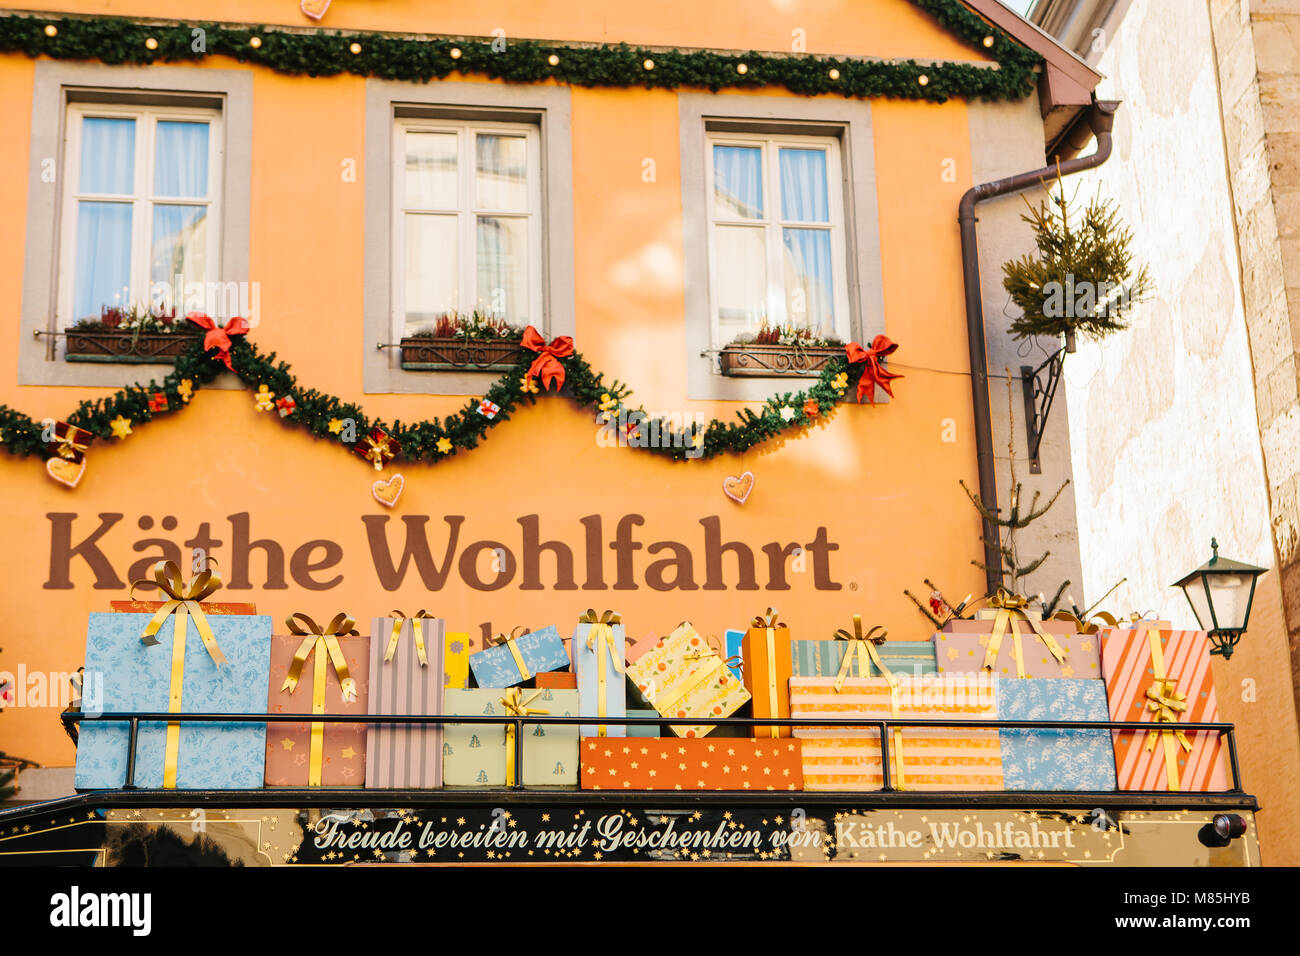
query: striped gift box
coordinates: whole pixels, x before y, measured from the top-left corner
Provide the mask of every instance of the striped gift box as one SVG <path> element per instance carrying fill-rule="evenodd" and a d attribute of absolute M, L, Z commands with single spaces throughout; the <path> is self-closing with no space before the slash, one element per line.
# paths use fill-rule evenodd
<path fill-rule="evenodd" d="M 791 650 L 793 674 L 799 676 L 837 676 L 850 642 L 841 640 L 816 640 L 796 639 L 791 642 Z M 932 641 L 908 642 L 886 640 L 875 648 L 885 666 L 897 676 L 916 676 L 937 673 L 936 646 Z M 869 676 L 881 677 L 873 662 Z M 852 674 L 857 675 L 856 662 Z"/>
<path fill-rule="evenodd" d="M 1158 635 L 1166 678 L 1173 679 L 1175 693 L 1185 696 L 1186 710 L 1177 714 L 1178 722 L 1215 722 L 1219 721 L 1207 634 L 1200 631 L 1157 630 L 1141 627 L 1134 629 L 1104 629 L 1100 632 L 1102 667 L 1106 683 L 1110 718 L 1119 721 L 1154 721 L 1157 715 L 1150 707 L 1147 692 L 1156 681 L 1150 635 Z M 1148 731 L 1114 731 L 1115 757 L 1119 790 L 1163 791 L 1170 790 L 1164 733 L 1148 748 Z M 1230 785 L 1224 754 L 1225 745 L 1218 732 L 1184 732 L 1192 750 L 1186 751 L 1176 742 L 1172 752 L 1177 768 L 1178 790 L 1186 792 L 1226 791 Z"/>
<path fill-rule="evenodd" d="M 792 718 L 812 719 L 819 716 L 838 719 L 898 717 L 920 719 L 997 720 L 997 680 L 976 675 L 930 676 L 918 678 L 899 677 L 899 707 L 897 715 L 892 714 L 889 684 L 884 678 L 848 678 L 839 693 L 834 690 L 834 677 L 793 677 L 790 682 Z M 903 745 L 903 788 L 913 790 L 1000 790 L 1003 786 L 1000 739 L 996 730 L 963 730 L 959 728 L 918 728 L 901 730 Z M 804 787 L 808 790 L 879 790 L 883 785 L 878 731 L 874 728 L 805 727 L 796 727 L 793 734 L 804 741 L 803 757 Z M 897 787 L 897 733 L 891 739 L 891 777 Z"/>
<path fill-rule="evenodd" d="M 421 621 L 426 663 L 421 665 L 414 639 L 412 618 L 403 620 L 396 647 L 391 660 L 385 660 L 396 618 L 385 617 L 372 620 L 369 669 L 370 679 L 369 710 L 370 715 L 428 715 L 442 713 L 446 674 L 444 660 L 446 645 L 444 619 L 427 617 Z M 440 725 L 371 724 L 366 731 L 366 788 L 438 789 L 442 784 L 442 729 Z"/>

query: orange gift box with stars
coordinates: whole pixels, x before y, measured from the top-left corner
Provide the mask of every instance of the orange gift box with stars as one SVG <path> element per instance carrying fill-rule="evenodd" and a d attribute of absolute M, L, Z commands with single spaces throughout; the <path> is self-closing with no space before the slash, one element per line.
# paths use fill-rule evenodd
<path fill-rule="evenodd" d="M 580 740 L 580 787 L 585 790 L 653 790 L 798 791 L 803 789 L 801 741 L 791 738 L 756 740 L 733 738 L 606 738 L 592 737 Z"/>

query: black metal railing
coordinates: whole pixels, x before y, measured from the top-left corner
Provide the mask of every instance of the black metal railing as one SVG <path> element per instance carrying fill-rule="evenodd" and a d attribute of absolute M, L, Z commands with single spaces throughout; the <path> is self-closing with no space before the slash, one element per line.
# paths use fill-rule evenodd
<path fill-rule="evenodd" d="M 138 735 L 141 723 L 334 723 L 416 726 L 474 724 L 513 725 L 517 743 L 513 753 L 515 783 L 511 789 L 523 790 L 524 725 L 549 724 L 565 726 L 598 725 L 639 726 L 692 725 L 682 718 L 646 717 L 549 716 L 310 714 L 177 714 L 162 712 L 105 712 L 101 713 L 65 712 L 60 716 L 66 726 L 83 720 L 123 722 L 130 724 L 124 789 L 133 791 Z M 709 718 L 704 723 L 711 726 L 733 726 L 757 729 L 775 726 L 857 729 L 876 729 L 881 745 L 882 791 L 897 791 L 891 782 L 889 742 L 892 729 L 923 728 L 957 728 L 971 730 L 999 730 L 1006 729 L 1078 731 L 1105 730 L 1216 732 L 1225 740 L 1231 772 L 1231 793 L 1242 793 L 1234 725 L 1226 723 L 1165 723 L 1133 721 L 1039 721 L 875 718 L 849 719 L 819 718 Z M 1115 791 L 1119 793 L 1136 793 L 1141 791 Z"/>

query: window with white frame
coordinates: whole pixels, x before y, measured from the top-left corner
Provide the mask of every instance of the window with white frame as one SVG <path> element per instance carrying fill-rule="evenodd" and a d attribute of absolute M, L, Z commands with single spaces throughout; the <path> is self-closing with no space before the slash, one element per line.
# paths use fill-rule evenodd
<path fill-rule="evenodd" d="M 395 129 L 393 184 L 393 325 L 398 338 L 435 326 L 440 317 L 478 315 L 515 326 L 542 325 L 542 203 L 539 132 L 535 125 L 492 122 L 467 122 L 398 118 Z"/>
<path fill-rule="evenodd" d="M 839 139 L 833 137 L 710 132 L 706 138 L 709 217 L 710 296 L 713 343 L 720 348 L 743 336 L 766 328 L 806 330 L 817 337 L 846 340 L 850 337 L 844 206 Z"/>
<path fill-rule="evenodd" d="M 216 280 L 220 273 L 220 196 L 223 162 L 221 114 L 215 109 L 73 103 L 68 105 L 64 165 L 64 191 L 56 320 L 61 329 L 79 320 L 99 318 L 104 308 L 156 310 L 165 292 L 178 311 L 184 291 L 174 284 Z"/>

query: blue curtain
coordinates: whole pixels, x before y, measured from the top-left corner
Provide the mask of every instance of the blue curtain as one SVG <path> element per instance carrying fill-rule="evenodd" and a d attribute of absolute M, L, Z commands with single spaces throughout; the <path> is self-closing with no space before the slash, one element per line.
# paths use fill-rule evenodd
<path fill-rule="evenodd" d="M 206 197 L 208 190 L 209 127 L 207 123 L 167 121 L 158 121 L 156 130 L 155 169 L 154 193 L 159 196 L 197 198 Z"/>
<path fill-rule="evenodd" d="M 786 228 L 783 232 L 786 265 L 787 303 L 790 321 L 795 325 L 804 326 L 822 334 L 833 334 L 834 326 L 830 232 L 823 229 L 808 229 Z M 805 307 L 802 314 L 797 307 L 801 304 Z M 802 289 L 801 296 L 795 294 Z"/>
<path fill-rule="evenodd" d="M 81 201 L 78 209 L 76 263 L 74 286 L 74 319 L 98 317 L 102 305 L 129 307 L 130 265 L 132 225 L 132 206 L 126 203 Z"/>
<path fill-rule="evenodd" d="M 827 186 L 826 155 L 823 150 L 781 148 L 779 160 L 782 218 L 788 221 L 811 222 L 829 222 Z"/>
<path fill-rule="evenodd" d="M 762 157 L 760 148 L 714 145 L 713 150 L 715 213 L 724 217 L 743 218 L 762 218 L 764 214 L 762 182 Z"/>
<path fill-rule="evenodd" d="M 127 196 L 134 193 L 134 156 L 135 120 L 122 118 L 87 117 L 82 120 L 79 192 Z"/>

